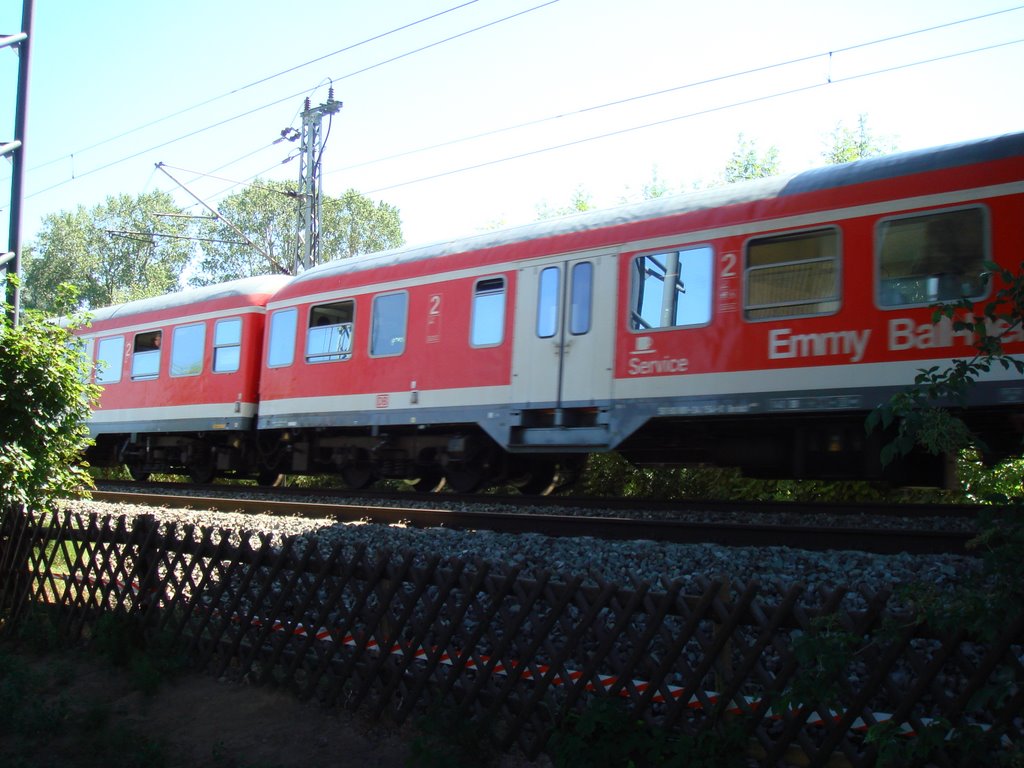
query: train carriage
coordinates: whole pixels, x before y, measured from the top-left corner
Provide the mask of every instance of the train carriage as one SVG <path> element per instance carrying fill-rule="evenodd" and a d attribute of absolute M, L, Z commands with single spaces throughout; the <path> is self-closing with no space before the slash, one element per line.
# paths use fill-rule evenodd
<path fill-rule="evenodd" d="M 154 471 L 188 473 L 195 482 L 207 481 L 219 472 L 257 473 L 259 462 L 250 453 L 258 403 L 259 351 L 262 347 L 265 301 L 288 280 L 284 276 L 252 278 L 126 303 L 91 312 L 91 325 L 79 332 L 96 367 L 95 381 L 103 387 L 98 405 L 88 424 L 95 443 L 86 456 L 94 466 L 127 465 L 134 477 L 144 478 Z"/>
<path fill-rule="evenodd" d="M 441 243 L 325 263 L 293 278 L 256 279 L 100 310 L 89 331 L 106 389 L 92 423 L 95 463 L 126 462 L 135 474 L 181 470 L 200 480 L 221 472 L 272 479 L 282 473 L 338 473 L 355 488 L 381 478 L 403 478 L 426 490 L 446 482 L 460 492 L 503 481 L 537 493 L 573 476 L 588 453 L 616 450 L 640 464 L 724 464 L 763 477 L 888 479 L 899 483 L 942 484 L 947 463 L 922 452 L 883 467 L 878 456 L 888 436 L 864 431 L 866 414 L 913 381 L 916 371 L 973 355 L 973 335 L 931 318 L 934 304 L 968 299 L 980 309 L 998 289 L 987 275 L 988 261 L 1016 272 L 1024 259 L 1024 134 L 1016 134 L 690 193 Z M 998 366 L 972 388 L 965 419 L 984 438 L 991 460 L 1020 454 L 1024 419 L 1024 381 Z M 239 371 L 217 371 L 222 318 L 240 317 Z M 1024 333 L 1016 326 L 1004 338 L 1006 352 L 1024 356 Z"/>
<path fill-rule="evenodd" d="M 513 480 L 532 490 L 548 486 L 557 467 L 572 468 L 585 453 L 615 449 L 642 463 L 724 463 L 764 477 L 889 478 L 902 482 L 941 483 L 943 461 L 919 455 L 884 469 L 877 458 L 884 435 L 864 433 L 864 415 L 914 378 L 918 369 L 972 354 L 970 335 L 930 322 L 932 304 L 966 298 L 983 303 L 994 290 L 984 275 L 989 259 L 1016 270 L 1024 254 L 1024 134 L 859 162 L 571 217 L 446 243 L 324 264 L 294 279 L 272 299 L 258 425 L 282 472 L 338 470 L 357 486 L 378 477 L 407 477 L 432 487 L 441 476 L 463 491 L 488 481 Z M 970 418 L 999 456 L 1019 451 L 1023 384 L 1010 372 L 996 371 L 973 391 Z M 1019 331 L 1013 332 L 1007 351 L 1024 352 Z"/>

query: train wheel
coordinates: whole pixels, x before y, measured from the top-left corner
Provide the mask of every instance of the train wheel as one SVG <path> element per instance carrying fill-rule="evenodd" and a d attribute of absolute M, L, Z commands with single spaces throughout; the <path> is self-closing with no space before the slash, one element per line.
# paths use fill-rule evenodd
<path fill-rule="evenodd" d="M 284 474 L 275 472 L 270 470 L 264 470 L 259 473 L 257 477 L 257 484 L 261 487 L 279 487 L 283 485 L 286 477 Z"/>
<path fill-rule="evenodd" d="M 138 465 L 132 465 L 128 467 L 129 476 L 136 482 L 145 482 L 149 480 L 151 476 L 150 472 L 142 470 Z"/>
<path fill-rule="evenodd" d="M 557 464 L 552 462 L 538 462 L 533 464 L 525 478 L 521 482 L 517 482 L 516 486 L 520 493 L 525 495 L 540 496 L 548 495 L 558 487 L 559 476 Z"/>
<path fill-rule="evenodd" d="M 348 464 L 341 468 L 340 474 L 347 487 L 353 490 L 361 490 L 369 487 L 375 481 L 375 477 L 372 468 L 367 465 L 356 463 Z"/>
<path fill-rule="evenodd" d="M 472 493 L 480 489 L 484 482 L 486 474 L 485 468 L 482 464 L 474 462 L 457 467 L 449 467 L 446 471 L 445 478 L 448 486 L 457 493 Z"/>
<path fill-rule="evenodd" d="M 216 472 L 212 462 L 194 463 L 188 467 L 188 475 L 191 482 L 198 485 L 211 483 L 216 475 Z"/>
<path fill-rule="evenodd" d="M 418 493 L 433 493 L 438 492 L 444 488 L 447 482 L 445 477 L 440 472 L 424 472 L 420 478 L 407 480 L 405 482 Z"/>

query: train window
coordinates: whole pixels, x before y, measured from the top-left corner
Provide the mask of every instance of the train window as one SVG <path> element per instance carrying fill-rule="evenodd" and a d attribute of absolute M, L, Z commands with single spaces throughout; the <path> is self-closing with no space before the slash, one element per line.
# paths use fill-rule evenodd
<path fill-rule="evenodd" d="M 196 376 L 202 372 L 205 341 L 205 323 L 176 327 L 173 332 L 171 353 L 170 376 Z"/>
<path fill-rule="evenodd" d="M 976 207 L 889 219 L 878 223 L 876 233 L 877 260 L 879 273 L 878 288 L 878 303 L 883 307 L 933 304 L 939 302 L 954 302 L 964 298 L 979 299 L 986 294 L 988 287 L 984 264 L 987 258 L 987 226 L 984 209 Z"/>
<path fill-rule="evenodd" d="M 588 333 L 591 326 L 593 279 L 593 264 L 589 262 L 578 262 L 572 266 L 570 289 L 571 287 L 569 331 L 572 335 L 582 335 Z"/>
<path fill-rule="evenodd" d="M 713 249 L 709 246 L 699 246 L 691 249 L 641 256 L 633 260 L 631 276 L 631 308 L 630 328 L 635 331 L 644 331 L 661 328 L 702 325 L 711 321 L 713 261 Z"/>
<path fill-rule="evenodd" d="M 268 367 L 279 367 L 291 365 L 294 358 L 295 341 L 297 326 L 297 309 L 291 308 L 277 311 L 271 315 L 267 362 Z"/>
<path fill-rule="evenodd" d="M 539 286 L 537 308 L 537 327 L 536 331 L 539 338 L 551 338 L 557 334 L 560 299 L 560 267 L 547 267 L 541 271 L 539 279 Z"/>
<path fill-rule="evenodd" d="M 762 320 L 830 313 L 839 310 L 839 237 L 837 229 L 829 228 L 753 239 L 746 246 L 746 291 L 745 318 L 753 320 Z"/>
<path fill-rule="evenodd" d="M 122 376 L 122 366 L 124 354 L 124 344 L 125 340 L 123 336 L 100 339 L 97 349 L 97 361 L 96 384 L 107 384 L 119 382 Z"/>
<path fill-rule="evenodd" d="M 470 340 L 473 347 L 495 346 L 501 344 L 503 340 L 505 317 L 505 279 L 501 276 L 478 281 L 474 288 Z"/>
<path fill-rule="evenodd" d="M 403 354 L 406 338 L 408 294 L 404 292 L 375 296 L 372 307 L 370 354 L 374 356 L 394 356 Z"/>
<path fill-rule="evenodd" d="M 162 336 L 162 331 L 157 330 L 136 334 L 134 338 L 131 372 L 131 380 L 143 380 L 154 379 L 159 375 L 160 361 L 160 351 Z"/>
<path fill-rule="evenodd" d="M 213 368 L 214 373 L 224 373 L 237 371 L 240 367 L 241 351 L 241 333 L 242 323 L 241 318 L 231 318 L 218 321 L 215 325 L 214 335 Z"/>
<path fill-rule="evenodd" d="M 352 355 L 353 326 L 355 302 L 350 300 L 315 306 L 310 310 L 310 324 L 307 333 L 305 358 L 307 362 L 315 363 L 350 359 Z"/>

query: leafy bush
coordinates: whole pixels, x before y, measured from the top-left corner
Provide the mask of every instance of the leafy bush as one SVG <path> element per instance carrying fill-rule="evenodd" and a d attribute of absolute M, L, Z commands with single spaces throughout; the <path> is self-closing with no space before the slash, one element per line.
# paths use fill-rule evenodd
<path fill-rule="evenodd" d="M 92 483 L 88 475 L 78 462 L 89 440 L 85 419 L 99 389 L 88 382 L 81 344 L 71 330 L 84 319 L 76 317 L 66 325 L 30 310 L 24 313 L 20 324 L 13 326 L 10 317 L 10 307 L 3 305 L 0 320 L 0 501 L 44 509 L 56 498 L 75 494 Z M 63 306 L 71 306 L 75 296 L 69 290 L 62 293 Z"/>

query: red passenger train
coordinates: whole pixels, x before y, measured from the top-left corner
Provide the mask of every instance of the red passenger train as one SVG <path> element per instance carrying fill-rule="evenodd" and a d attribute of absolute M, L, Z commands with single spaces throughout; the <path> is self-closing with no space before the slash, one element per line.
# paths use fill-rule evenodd
<path fill-rule="evenodd" d="M 878 457 L 886 436 L 864 431 L 866 413 L 912 381 L 918 369 L 972 355 L 972 336 L 931 320 L 931 305 L 967 298 L 982 304 L 994 294 L 985 262 L 1016 270 L 1024 258 L 1024 133 L 857 162 L 569 217 L 443 243 L 329 262 L 293 278 L 258 278 L 126 304 L 98 312 L 86 331 L 105 389 L 92 421 L 94 465 L 126 463 L 136 477 L 155 471 L 189 473 L 195 481 L 224 473 L 270 480 L 280 474 L 337 473 L 356 488 L 379 478 L 404 478 L 428 489 L 446 482 L 460 492 L 502 481 L 538 492 L 577 468 L 587 453 L 614 450 L 639 463 L 736 465 L 755 477 L 882 478 L 918 484 L 942 483 L 943 461 L 919 454 L 883 468 Z M 1000 367 L 971 391 L 967 418 L 997 458 L 1021 452 L 1024 380 Z M 1007 352 L 1024 355 L 1024 333 L 1005 339 Z"/>

